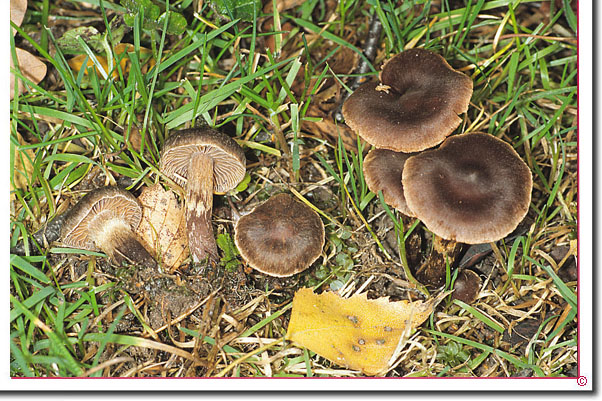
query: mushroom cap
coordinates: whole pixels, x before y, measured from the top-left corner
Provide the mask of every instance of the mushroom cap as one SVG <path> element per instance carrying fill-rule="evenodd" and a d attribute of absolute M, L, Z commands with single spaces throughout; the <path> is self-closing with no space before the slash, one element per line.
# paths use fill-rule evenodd
<path fill-rule="evenodd" d="M 528 212 L 532 188 L 532 177 L 530 169 L 511 146 L 505 142 L 491 135 L 483 133 L 472 133 L 450 137 L 437 149 L 423 152 L 408 159 L 404 168 L 402 180 L 407 204 L 417 217 L 435 234 L 446 239 L 471 244 L 492 242 L 501 239 L 513 231 Z"/>
<path fill-rule="evenodd" d="M 471 270 L 463 269 L 457 273 L 458 274 L 454 283 L 454 291 L 452 294 L 452 299 L 457 299 L 466 303 L 467 304 L 471 304 L 475 302 L 478 296 L 482 282 L 482 281 L 478 274 Z"/>
<path fill-rule="evenodd" d="M 137 229 L 142 217 L 142 209 L 136 198 L 129 192 L 117 187 L 108 186 L 91 191 L 67 212 L 61 231 L 62 241 L 64 245 L 76 248 L 96 251 L 100 249 L 95 243 L 95 236 L 103 234 L 101 228 L 105 223 L 129 226 L 133 230 Z"/>
<path fill-rule="evenodd" d="M 419 151 L 433 147 L 442 142 L 460 124 L 461 119 L 458 115 L 467 111 L 474 84 L 469 77 L 453 69 L 440 55 L 424 49 L 411 49 L 398 54 L 386 62 L 380 74 L 381 83 L 367 83 L 359 87 L 344 103 L 342 110 L 346 123 L 364 139 L 378 148 L 387 149 L 406 153 Z"/>
<path fill-rule="evenodd" d="M 195 153 L 202 153 L 212 156 L 213 160 L 214 180 L 214 187 L 213 192 L 224 193 L 234 188 L 244 177 L 246 170 L 246 160 L 242 148 L 230 137 L 212 128 L 204 127 L 176 131 L 166 139 L 161 158 L 161 171 L 179 185 L 185 188 L 188 175 L 189 162 Z"/>
<path fill-rule="evenodd" d="M 382 191 L 385 202 L 407 216 L 413 217 L 414 215 L 409 208 L 405 199 L 402 181 L 402 173 L 406 160 L 414 154 L 408 153 L 396 152 L 384 149 L 372 149 L 365 158 L 363 164 L 364 177 L 369 189 L 375 193 Z"/>
<path fill-rule="evenodd" d="M 235 242 L 242 256 L 250 266 L 259 271 L 270 276 L 283 277 L 291 276 L 308 268 L 321 254 L 325 239 L 324 226 L 318 214 L 309 207 L 297 201 L 290 195 L 282 193 L 272 197 L 248 214 L 240 218 L 235 228 Z"/>

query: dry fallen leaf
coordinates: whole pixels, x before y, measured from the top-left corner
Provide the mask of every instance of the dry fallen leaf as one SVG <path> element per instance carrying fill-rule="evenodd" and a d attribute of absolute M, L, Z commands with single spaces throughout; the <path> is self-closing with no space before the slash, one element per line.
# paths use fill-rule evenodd
<path fill-rule="evenodd" d="M 358 135 L 346 125 L 342 123 L 336 123 L 331 115 L 327 115 L 318 108 L 312 104 L 308 109 L 307 116 L 315 118 L 322 118 L 322 121 L 304 120 L 302 123 L 302 130 L 309 132 L 318 137 L 326 140 L 335 146 L 337 146 L 338 138 L 340 137 L 346 150 L 350 151 L 357 152 L 358 146 L 357 148 Z M 370 149 L 370 145 L 360 137 L 359 139 L 362 144 L 362 148 L 365 154 Z"/>
<path fill-rule="evenodd" d="M 27 7 L 27 0 L 10 0 L 10 20 L 17 26 L 21 26 L 24 19 L 25 14 Z M 14 36 L 14 30 L 13 33 Z"/>
<path fill-rule="evenodd" d="M 162 264 L 165 270 L 171 272 L 179 267 L 189 255 L 188 248 L 188 239 L 186 233 L 186 225 L 183 208 L 177 201 L 173 192 L 164 190 L 160 183 L 150 187 L 145 187 L 138 199 L 143 207 L 143 215 L 142 220 L 137 230 L 137 234 L 147 245 L 151 254 Z"/>
<path fill-rule="evenodd" d="M 37 84 L 43 79 L 46 74 L 47 68 L 45 64 L 32 54 L 20 48 L 15 48 L 20 71 L 23 75 L 34 83 Z M 10 81 L 10 99 L 13 100 L 14 93 L 15 77 L 11 70 Z M 19 93 L 24 93 L 25 87 L 20 79 L 18 82 L 19 89 Z M 11 69 L 14 68 L 13 58 L 11 53 L 10 62 Z"/>
<path fill-rule="evenodd" d="M 113 67 L 119 59 L 122 72 L 126 73 L 129 72 L 130 64 L 130 60 L 126 53 L 133 52 L 135 48 L 132 44 L 122 43 L 115 46 L 113 50 L 113 54 L 116 59 L 113 60 Z M 94 67 L 94 71 L 99 77 L 103 78 L 93 61 L 85 54 L 81 54 L 71 58 L 68 62 L 69 66 L 78 74 L 81 68 L 85 68 L 84 73 L 86 76 L 88 73 L 88 67 Z M 105 73 L 109 73 L 109 67 L 107 58 L 102 56 L 97 55 L 96 57 L 98 61 Z M 151 52 L 148 49 L 141 47 L 140 52 L 142 58 L 141 63 L 145 60 L 150 59 Z M 120 75 L 115 67 L 112 73 L 112 78 L 116 78 Z M 148 63 L 151 68 L 154 64 L 154 60 L 151 59 Z M 86 65 L 84 66 L 84 61 L 86 61 Z"/>
<path fill-rule="evenodd" d="M 276 0 L 276 5 L 277 11 L 281 13 L 285 11 L 298 6 L 302 4 L 306 0 Z M 273 7 L 273 2 L 266 2 L 263 8 L 264 13 L 272 13 Z"/>
<path fill-rule="evenodd" d="M 293 301 L 292 313 L 286 336 L 286 339 L 311 350 L 333 362 L 349 369 L 359 370 L 368 375 L 376 375 L 384 373 L 390 366 L 391 360 L 400 342 L 405 339 L 410 330 L 417 327 L 426 320 L 442 297 L 438 297 L 425 302 L 418 301 L 414 302 L 405 301 L 389 302 L 388 297 L 369 300 L 365 293 L 345 299 L 332 292 L 327 292 L 317 295 L 309 288 L 303 288 L 296 292 Z"/>
<path fill-rule="evenodd" d="M 31 179 L 33 170 L 33 165 L 32 163 L 35 158 L 34 150 L 30 149 L 18 150 L 15 146 L 14 153 L 14 164 L 13 179 L 10 183 L 10 187 L 11 193 L 10 197 L 11 201 L 16 197 L 13 192 L 16 188 L 20 189 L 24 189 L 28 187 L 28 183 L 27 176 Z M 28 145 L 28 144 L 17 131 L 17 139 L 20 145 Z"/>

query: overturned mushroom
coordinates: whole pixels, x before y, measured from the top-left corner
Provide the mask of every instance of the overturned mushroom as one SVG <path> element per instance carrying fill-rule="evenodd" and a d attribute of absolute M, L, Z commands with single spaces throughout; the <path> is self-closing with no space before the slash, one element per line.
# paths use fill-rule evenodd
<path fill-rule="evenodd" d="M 472 80 L 467 76 L 453 69 L 440 55 L 424 49 L 411 49 L 398 54 L 385 63 L 380 75 L 381 83 L 369 82 L 358 88 L 345 102 L 342 109 L 346 124 L 368 142 L 379 148 L 409 153 L 423 150 L 435 146 L 443 141 L 462 122 L 458 115 L 467 111 L 473 88 Z"/>
<path fill-rule="evenodd" d="M 235 228 L 235 242 L 242 256 L 252 268 L 271 276 L 284 277 L 293 275 L 306 269 L 320 256 L 325 239 L 324 226 L 319 216 L 309 207 L 297 201 L 291 196 L 287 194 L 278 194 L 254 209 L 251 213 L 240 218 Z"/>
<path fill-rule="evenodd" d="M 66 213 L 61 230 L 62 244 L 69 247 L 96 251 L 100 250 L 106 253 L 112 261 L 120 265 L 124 263 L 138 263 L 147 266 L 156 266 L 156 262 L 138 240 L 134 233 L 141 220 L 142 214 L 141 206 L 133 195 L 126 191 L 116 187 L 104 187 L 92 191 L 85 196 L 73 207 Z"/>
<path fill-rule="evenodd" d="M 185 190 L 187 227 L 190 251 L 194 262 L 198 263 L 208 258 L 213 261 L 218 260 L 217 248 L 211 223 L 211 219 L 213 200 L 213 193 L 224 193 L 234 188 L 244 178 L 246 162 L 242 148 L 230 137 L 210 128 L 197 128 L 177 131 L 166 140 L 161 158 L 161 171 Z"/>

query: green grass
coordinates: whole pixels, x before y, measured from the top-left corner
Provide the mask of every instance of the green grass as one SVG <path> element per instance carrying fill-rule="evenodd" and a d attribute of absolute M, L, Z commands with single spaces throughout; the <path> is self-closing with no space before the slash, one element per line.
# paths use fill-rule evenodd
<path fill-rule="evenodd" d="M 366 187 L 362 167 L 366 146 L 342 126 L 314 128 L 329 118 L 340 93 L 348 90 L 354 71 L 337 59 L 346 50 L 356 62 L 363 58 L 362 45 L 373 12 L 383 24 L 380 48 L 366 75 L 373 77 L 388 56 L 413 46 L 432 49 L 474 80 L 474 93 L 469 110 L 457 131 L 484 131 L 510 142 L 533 171 L 534 189 L 526 231 L 488 258 L 487 285 L 474 305 L 452 302 L 442 305 L 414 339 L 423 346 L 409 351 L 389 376 L 507 376 L 529 368 L 535 376 L 564 376 L 576 365 L 577 311 L 575 282 L 563 283 L 552 251 L 572 244 L 577 231 L 576 132 L 577 73 L 576 18 L 567 1 L 550 15 L 537 16 L 539 2 L 514 0 L 433 1 L 342 1 L 332 10 L 325 1 L 313 0 L 273 13 L 274 27 L 264 30 L 265 14 L 259 10 L 251 22 L 223 19 L 206 2 L 196 15 L 191 1 L 171 1 L 170 8 L 187 16 L 188 26 L 182 35 L 171 35 L 162 30 L 144 30 L 139 16 L 122 40 L 109 25 L 124 9 L 114 1 L 89 1 L 94 18 L 77 12 L 87 6 L 83 2 L 31 0 L 25 21 L 11 40 L 11 50 L 21 46 L 40 57 L 53 73 L 40 83 L 29 82 L 18 68 L 13 71 L 32 89 L 11 100 L 11 248 L 63 212 L 91 187 L 119 183 L 135 193 L 147 185 L 166 181 L 159 170 L 160 151 L 170 131 L 202 124 L 212 125 L 234 137 L 245 150 L 250 165 L 248 185 L 226 196 L 245 211 L 276 192 L 289 191 L 322 215 L 327 230 L 325 251 L 314 267 L 291 282 L 272 283 L 250 275 L 244 304 L 230 307 L 221 293 L 180 323 L 155 334 L 149 326 L 145 300 L 123 288 L 116 277 L 102 272 L 98 265 L 105 263 L 101 253 L 68 251 L 49 243 L 10 258 L 10 371 L 12 376 L 148 375 L 322 376 L 355 375 L 283 340 L 293 291 L 306 285 L 324 289 L 369 283 L 365 289 L 378 296 L 389 295 L 374 283 L 413 282 L 409 269 L 410 235 L 426 231 L 417 219 L 406 230 L 400 215 Z M 77 25 L 94 26 L 104 35 L 104 46 L 110 54 L 117 41 L 133 44 L 135 50 L 126 54 L 129 70 L 123 70 L 118 62 L 104 75 L 70 69 L 67 55 L 56 45 L 65 30 Z M 510 332 L 512 321 L 526 314 L 539 325 L 525 348 L 507 343 L 503 335 Z M 98 53 L 80 37 L 81 52 L 99 66 Z M 233 235 L 231 221 L 218 220 L 216 234 Z M 211 318 L 207 309 L 220 306 L 230 318 Z M 392 229 L 396 247 L 386 246 L 385 235 Z M 155 65 L 147 64 L 141 46 L 150 50 Z M 41 29 L 53 17 L 61 28 Z M 268 37 L 275 39 L 272 52 L 262 46 Z M 274 357 L 268 368 L 258 353 Z M 407 297 L 422 297 L 421 292 L 404 290 Z M 328 199 L 320 199 L 315 188 L 320 186 Z M 512 309 L 531 299 L 543 301 Z M 284 23 L 290 24 L 291 34 L 285 35 Z M 479 338 L 482 327 L 491 337 Z"/>

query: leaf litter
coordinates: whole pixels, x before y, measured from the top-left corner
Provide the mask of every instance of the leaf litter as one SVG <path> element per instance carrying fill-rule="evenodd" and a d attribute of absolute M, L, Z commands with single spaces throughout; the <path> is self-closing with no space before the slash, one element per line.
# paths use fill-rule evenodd
<path fill-rule="evenodd" d="M 184 216 L 184 209 L 177 200 L 173 192 L 165 190 L 160 183 L 144 188 L 138 199 L 142 206 L 142 220 L 136 231 L 137 235 L 144 241 L 151 252 L 161 263 L 165 271 L 172 272 L 180 267 L 189 256 L 186 223 Z"/>

